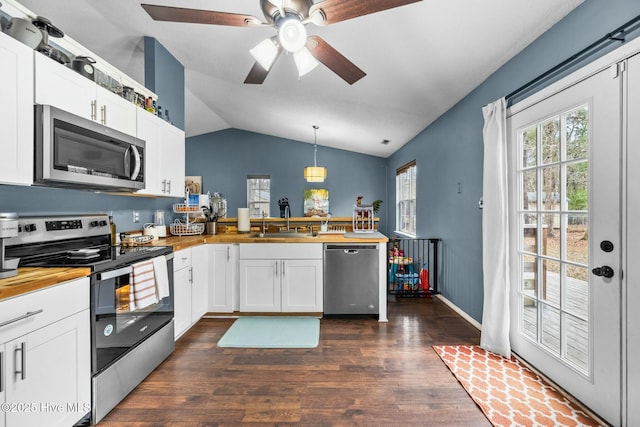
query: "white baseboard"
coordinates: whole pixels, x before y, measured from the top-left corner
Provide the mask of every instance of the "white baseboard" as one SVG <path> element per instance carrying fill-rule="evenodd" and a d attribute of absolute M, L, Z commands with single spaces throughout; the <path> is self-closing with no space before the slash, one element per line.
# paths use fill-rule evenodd
<path fill-rule="evenodd" d="M 446 304 L 473 326 L 479 330 L 483 329 L 482 328 L 481 323 L 478 322 L 446 298 L 443 296 L 438 294 L 436 297 Z"/>

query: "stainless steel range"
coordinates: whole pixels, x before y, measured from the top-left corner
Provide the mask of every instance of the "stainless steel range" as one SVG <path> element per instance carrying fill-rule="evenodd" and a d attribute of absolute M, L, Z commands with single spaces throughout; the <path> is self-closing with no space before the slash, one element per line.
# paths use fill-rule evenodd
<path fill-rule="evenodd" d="M 96 424 L 174 350 L 174 332 L 173 255 L 171 247 L 144 246 L 130 247 L 112 246 L 108 215 L 76 215 L 72 216 L 24 217 L 18 218 L 18 236 L 7 239 L 5 251 L 8 257 L 20 258 L 19 267 L 53 267 L 68 266 L 87 267 L 91 269 L 91 308 L 92 401 L 91 424 Z M 152 294 L 143 301 L 137 299 L 141 286 L 136 284 L 136 275 L 146 268 L 145 274 L 154 276 Z"/>

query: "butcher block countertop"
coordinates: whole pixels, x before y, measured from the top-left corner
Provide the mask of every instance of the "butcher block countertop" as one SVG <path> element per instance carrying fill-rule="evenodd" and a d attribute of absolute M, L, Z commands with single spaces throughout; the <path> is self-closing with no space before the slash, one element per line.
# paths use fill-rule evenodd
<path fill-rule="evenodd" d="M 18 275 L 4 279 L 0 279 L 0 300 L 16 296 L 41 289 L 67 281 L 83 277 L 88 277 L 91 273 L 90 268 L 77 268 L 65 267 L 59 268 L 55 267 L 37 268 L 24 267 L 18 269 Z"/>
<path fill-rule="evenodd" d="M 340 234 L 321 234 L 314 237 L 261 237 L 255 237 L 255 232 L 246 234 L 232 232 L 213 235 L 179 236 L 169 236 L 149 243 L 155 246 L 172 246 L 174 251 L 180 250 L 206 243 L 372 243 L 387 242 L 389 238 L 379 233 L 362 233 L 362 236 L 354 236 L 354 233 Z M 88 276 L 92 273 L 89 268 L 68 267 L 60 268 L 51 267 L 35 268 L 18 268 L 18 275 L 10 278 L 0 279 L 0 300 L 37 290 L 73 279 Z"/>
<path fill-rule="evenodd" d="M 255 232 L 243 234 L 241 233 L 222 233 L 214 235 L 208 235 L 186 236 L 182 237 L 176 236 L 168 236 L 152 242 L 151 244 L 157 246 L 172 246 L 174 251 L 184 249 L 206 243 L 374 243 L 387 242 L 388 238 L 382 234 L 378 233 L 361 233 L 363 236 L 354 237 L 355 233 L 339 234 L 320 234 L 314 237 L 255 237 Z"/>

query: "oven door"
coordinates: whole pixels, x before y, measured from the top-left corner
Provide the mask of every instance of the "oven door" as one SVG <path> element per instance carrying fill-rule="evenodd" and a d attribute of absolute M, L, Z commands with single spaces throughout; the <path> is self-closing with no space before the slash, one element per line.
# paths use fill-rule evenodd
<path fill-rule="evenodd" d="M 134 308 L 130 301 L 132 291 L 131 278 L 132 269 L 131 265 L 113 270 L 93 274 L 91 315 L 92 319 L 92 373 L 96 374 L 113 363 L 122 356 L 171 320 L 174 315 L 173 255 L 166 255 L 169 287 L 169 296 L 143 308 Z"/>

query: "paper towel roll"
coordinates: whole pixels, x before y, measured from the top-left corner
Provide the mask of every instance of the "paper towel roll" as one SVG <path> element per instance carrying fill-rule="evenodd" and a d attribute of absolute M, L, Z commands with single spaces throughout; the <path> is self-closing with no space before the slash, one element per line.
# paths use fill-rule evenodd
<path fill-rule="evenodd" d="M 242 233 L 245 233 L 250 231 L 249 208 L 238 208 L 237 220 L 238 222 L 238 231 Z"/>

